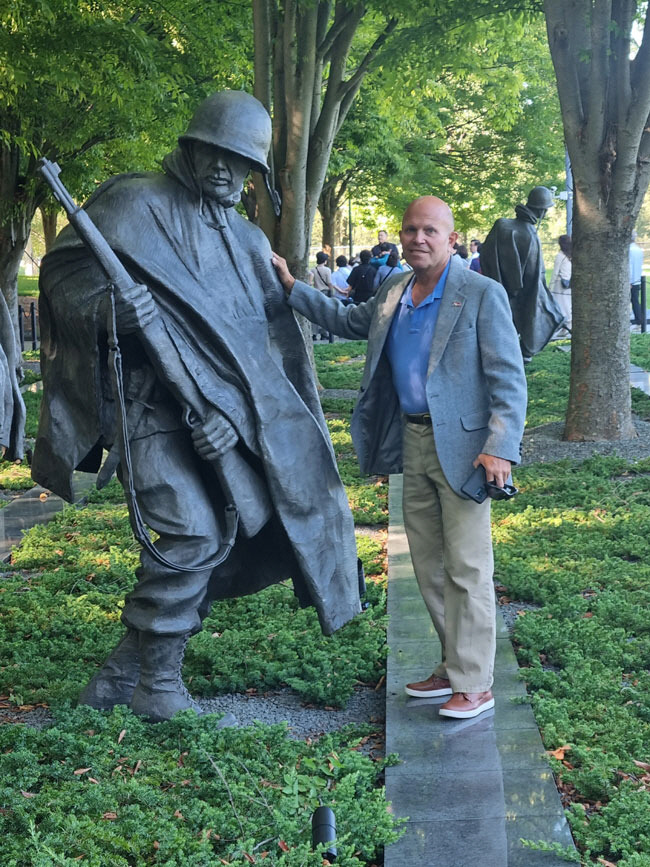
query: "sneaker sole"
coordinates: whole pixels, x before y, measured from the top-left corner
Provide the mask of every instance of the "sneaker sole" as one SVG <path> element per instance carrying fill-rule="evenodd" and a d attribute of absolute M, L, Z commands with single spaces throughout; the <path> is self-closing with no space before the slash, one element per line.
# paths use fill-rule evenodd
<path fill-rule="evenodd" d="M 412 697 L 427 698 L 432 698 L 445 696 L 454 694 L 451 687 L 432 690 L 418 690 L 410 688 L 406 685 L 405 690 L 406 694 Z"/>
<path fill-rule="evenodd" d="M 494 707 L 495 703 L 494 698 L 488 700 L 475 709 L 467 711 L 459 711 L 441 708 L 439 711 L 439 715 L 445 717 L 459 719 L 473 718 Z"/>

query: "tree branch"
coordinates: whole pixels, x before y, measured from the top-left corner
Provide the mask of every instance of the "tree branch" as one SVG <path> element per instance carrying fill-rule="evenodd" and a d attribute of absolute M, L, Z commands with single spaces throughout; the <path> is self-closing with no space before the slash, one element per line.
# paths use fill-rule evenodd
<path fill-rule="evenodd" d="M 382 47 L 391 35 L 397 26 L 398 22 L 398 18 L 391 18 L 382 32 L 377 38 L 357 68 L 355 72 L 342 86 L 343 94 L 336 133 L 338 132 L 360 87 L 363 80 L 368 71 L 370 66 L 377 56 Z"/>
<path fill-rule="evenodd" d="M 591 48 L 589 68 L 590 85 L 588 98 L 586 104 L 586 140 L 597 146 L 603 141 L 606 129 L 614 121 L 610 115 L 609 80 L 611 9 L 611 0 L 599 0 L 598 3 L 591 4 Z"/>
<path fill-rule="evenodd" d="M 546 23 L 549 45 L 556 74 L 558 93 L 561 104 L 565 133 L 570 152 L 572 144 L 581 138 L 582 127 L 585 121 L 585 110 L 583 102 L 583 94 L 575 58 L 579 52 L 573 44 L 576 37 L 575 28 L 569 25 L 567 7 L 564 0 L 545 0 Z M 586 4 L 573 2 L 569 11 L 571 22 L 575 21 L 574 16 L 587 13 Z M 581 10 L 575 9 L 578 5 L 583 6 Z"/>
<path fill-rule="evenodd" d="M 317 53 L 324 61 L 328 61 L 331 50 L 340 36 L 348 27 L 350 23 L 355 17 L 355 7 L 351 5 L 343 14 L 336 16 L 332 25 L 322 41 L 317 47 Z M 340 7 L 337 6 L 337 13 Z"/>

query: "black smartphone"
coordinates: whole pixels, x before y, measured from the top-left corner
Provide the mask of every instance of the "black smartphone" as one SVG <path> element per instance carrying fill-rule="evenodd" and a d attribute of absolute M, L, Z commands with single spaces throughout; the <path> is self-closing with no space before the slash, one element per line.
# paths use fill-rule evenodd
<path fill-rule="evenodd" d="M 461 491 L 469 497 L 478 503 L 484 502 L 487 497 L 486 480 L 486 472 L 484 466 L 480 465 L 475 468 L 470 476 L 462 486 Z"/>

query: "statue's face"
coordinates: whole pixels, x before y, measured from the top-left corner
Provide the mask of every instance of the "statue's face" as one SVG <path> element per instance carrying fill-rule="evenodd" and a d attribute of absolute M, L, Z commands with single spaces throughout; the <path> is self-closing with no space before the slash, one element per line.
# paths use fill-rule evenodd
<path fill-rule="evenodd" d="M 231 152 L 212 145 L 201 142 L 193 142 L 193 160 L 196 178 L 204 196 L 208 198 L 214 199 L 223 204 L 231 204 L 239 200 L 239 195 L 242 189 L 244 180 L 251 166 L 249 160 Z"/>

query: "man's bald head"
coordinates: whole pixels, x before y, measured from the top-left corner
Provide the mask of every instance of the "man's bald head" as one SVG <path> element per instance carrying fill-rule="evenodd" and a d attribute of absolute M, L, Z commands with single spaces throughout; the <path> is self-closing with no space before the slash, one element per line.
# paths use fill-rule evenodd
<path fill-rule="evenodd" d="M 444 223 L 450 233 L 454 231 L 454 216 L 449 206 L 441 199 L 435 196 L 423 196 L 415 199 L 408 205 L 404 214 L 402 223 L 403 227 L 405 222 L 414 213 L 429 213 L 436 218 L 436 220 Z"/>
<path fill-rule="evenodd" d="M 452 248 L 458 237 L 454 229 L 454 219 L 450 207 L 436 196 L 423 196 L 410 203 L 404 214 L 400 236 L 404 257 L 418 276 L 418 280 L 437 281 L 447 264 L 452 253 Z"/>

